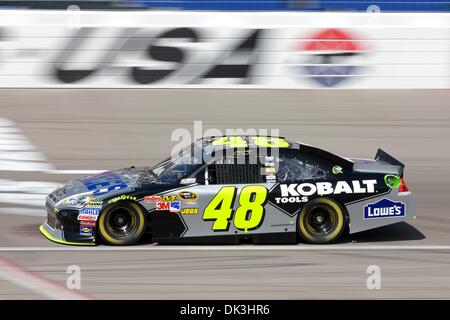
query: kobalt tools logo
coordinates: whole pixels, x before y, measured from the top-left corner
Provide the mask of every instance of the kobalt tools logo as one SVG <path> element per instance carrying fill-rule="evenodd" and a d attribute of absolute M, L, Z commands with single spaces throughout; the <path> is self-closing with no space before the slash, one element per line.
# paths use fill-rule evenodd
<path fill-rule="evenodd" d="M 388 218 L 397 217 L 405 217 L 405 204 L 401 202 L 395 202 L 388 199 L 383 199 L 375 203 L 369 204 L 364 207 L 364 219 Z"/>
<path fill-rule="evenodd" d="M 295 196 L 310 196 L 315 194 L 322 195 L 338 194 L 367 193 L 374 193 L 375 191 L 376 180 L 364 180 L 360 181 L 356 180 L 351 182 L 343 181 L 338 181 L 334 184 L 330 182 L 305 183 L 297 184 L 282 184 L 280 185 L 282 197 Z"/>
<path fill-rule="evenodd" d="M 302 54 L 300 63 L 302 66 L 296 67 L 297 73 L 303 74 L 305 71 L 314 80 L 324 87 L 334 87 L 350 77 L 356 73 L 358 67 L 353 64 L 354 57 L 362 53 L 362 47 L 359 41 L 355 40 L 353 36 L 348 32 L 337 29 L 326 29 L 312 36 L 310 40 L 305 43 L 303 39 L 294 49 Z M 302 60 L 305 55 L 308 57 L 306 61 Z M 304 71 L 299 72 L 302 67 Z"/>

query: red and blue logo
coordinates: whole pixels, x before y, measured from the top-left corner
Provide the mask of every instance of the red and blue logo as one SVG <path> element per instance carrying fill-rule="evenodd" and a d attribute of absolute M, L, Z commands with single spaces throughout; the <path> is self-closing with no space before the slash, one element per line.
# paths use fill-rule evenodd
<path fill-rule="evenodd" d="M 334 87 L 351 78 L 358 73 L 360 67 L 355 65 L 355 57 L 365 52 L 360 40 L 357 40 L 355 36 L 346 31 L 332 28 L 330 29 L 322 30 L 306 40 L 301 40 L 293 49 L 301 54 L 301 60 L 295 68 L 297 74 L 306 74 L 314 81 L 324 87 Z"/>

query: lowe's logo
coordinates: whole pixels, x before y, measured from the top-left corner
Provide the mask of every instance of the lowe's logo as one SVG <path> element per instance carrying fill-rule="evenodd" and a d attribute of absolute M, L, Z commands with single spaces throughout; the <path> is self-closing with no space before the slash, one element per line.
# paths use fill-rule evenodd
<path fill-rule="evenodd" d="M 395 202 L 388 199 L 383 199 L 375 203 L 369 204 L 364 207 L 364 219 L 388 218 L 403 217 L 405 216 L 405 204 L 401 202 Z"/>

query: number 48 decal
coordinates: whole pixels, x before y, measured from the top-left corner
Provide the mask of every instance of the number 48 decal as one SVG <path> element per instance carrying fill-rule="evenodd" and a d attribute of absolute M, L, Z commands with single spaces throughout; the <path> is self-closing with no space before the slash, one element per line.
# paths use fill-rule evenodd
<path fill-rule="evenodd" d="M 257 229 L 262 223 L 265 212 L 264 206 L 266 202 L 268 190 L 263 186 L 247 186 L 241 189 L 239 197 L 239 206 L 236 210 L 234 216 L 234 225 L 236 229 L 247 231 Z M 215 231 L 228 231 L 233 214 L 233 208 L 236 197 L 237 189 L 236 187 L 228 186 L 226 187 L 222 187 L 216 195 L 207 206 L 204 211 L 203 220 L 208 221 L 214 221 L 212 228 Z"/>

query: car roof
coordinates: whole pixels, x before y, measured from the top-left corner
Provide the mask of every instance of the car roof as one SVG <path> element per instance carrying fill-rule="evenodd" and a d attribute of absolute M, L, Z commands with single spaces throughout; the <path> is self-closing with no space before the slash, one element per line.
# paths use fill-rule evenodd
<path fill-rule="evenodd" d="M 195 141 L 195 144 L 201 146 L 203 150 L 226 149 L 232 148 L 236 149 L 242 148 L 255 149 L 265 148 L 269 147 L 263 143 L 270 140 L 271 143 L 270 148 L 290 149 L 299 150 L 306 153 L 315 155 L 321 158 L 326 159 L 338 165 L 352 169 L 353 167 L 353 161 L 319 148 L 307 144 L 289 141 L 286 138 L 278 136 L 246 135 L 222 135 L 218 136 L 207 136 Z"/>
<path fill-rule="evenodd" d="M 264 144 L 264 141 L 269 141 L 272 145 L 269 147 L 295 149 L 299 149 L 300 144 L 298 143 L 292 142 L 283 137 L 278 136 L 260 135 L 222 135 L 218 136 L 206 136 L 196 141 L 200 142 L 203 147 L 210 146 L 233 148 L 264 148 L 269 146 Z M 245 145 L 241 143 L 245 141 Z"/>

